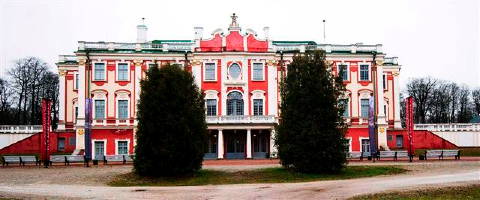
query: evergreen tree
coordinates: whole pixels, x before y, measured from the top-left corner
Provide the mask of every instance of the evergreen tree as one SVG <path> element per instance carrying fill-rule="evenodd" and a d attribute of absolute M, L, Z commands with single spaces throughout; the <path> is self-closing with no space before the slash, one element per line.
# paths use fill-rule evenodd
<path fill-rule="evenodd" d="M 281 86 L 281 96 L 282 100 L 280 117 L 281 121 L 277 129 L 276 144 L 278 147 L 278 154 L 283 166 L 300 172 L 311 173 L 333 173 L 338 172 L 346 165 L 347 141 L 344 137 L 347 127 L 342 116 L 344 111 L 343 106 L 338 102 L 342 98 L 345 91 L 345 87 L 340 76 L 335 76 L 331 71 L 330 67 L 326 64 L 324 51 L 311 51 L 304 54 L 294 56 L 292 63 L 287 66 L 287 75 Z"/>
<path fill-rule="evenodd" d="M 136 156 L 134 163 L 134 170 L 138 175 L 145 176 L 174 176 L 190 174 L 200 169 L 202 164 L 207 137 L 207 128 L 205 120 L 205 112 L 203 96 L 195 84 L 191 73 L 183 70 L 177 65 L 168 65 L 160 68 L 154 67 L 150 68 L 147 74 L 146 79 L 141 81 L 141 88 L 140 101 L 138 105 L 138 128 L 136 133 L 137 143 L 135 150 Z"/>

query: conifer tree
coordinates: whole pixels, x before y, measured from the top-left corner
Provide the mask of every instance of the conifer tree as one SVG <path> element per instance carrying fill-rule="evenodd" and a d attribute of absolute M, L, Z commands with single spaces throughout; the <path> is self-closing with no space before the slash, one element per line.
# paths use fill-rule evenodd
<path fill-rule="evenodd" d="M 303 54 L 294 56 L 292 63 L 287 66 L 287 75 L 281 86 L 281 96 L 282 100 L 281 105 L 280 122 L 277 128 L 276 144 L 278 148 L 278 154 L 282 165 L 287 168 L 291 168 L 299 172 L 312 173 L 333 173 L 338 172 L 346 165 L 347 141 L 344 137 L 347 128 L 342 115 L 344 108 L 342 104 L 339 104 L 339 100 L 343 98 L 345 88 L 341 77 L 332 73 L 330 66 L 327 65 L 324 51 L 310 51 Z"/>
<path fill-rule="evenodd" d="M 167 65 L 160 68 L 154 67 L 150 68 L 146 75 L 146 79 L 141 81 L 141 91 L 137 114 L 138 120 L 138 128 L 136 133 L 137 143 L 135 150 L 136 156 L 134 162 L 134 170 L 138 175 L 145 176 L 171 176 L 188 175 L 200 169 L 202 164 L 207 137 L 207 128 L 205 120 L 205 112 L 203 96 L 195 84 L 191 73 L 183 70 L 177 65 Z"/>

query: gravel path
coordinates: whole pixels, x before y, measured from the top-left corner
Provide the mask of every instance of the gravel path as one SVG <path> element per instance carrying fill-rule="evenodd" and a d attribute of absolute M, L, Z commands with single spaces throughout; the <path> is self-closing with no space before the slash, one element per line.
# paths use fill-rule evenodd
<path fill-rule="evenodd" d="M 480 161 L 446 161 L 445 162 L 387 163 L 351 163 L 351 165 L 400 165 L 413 171 L 400 175 L 332 181 L 323 181 L 303 183 L 259 184 L 217 185 L 176 187 L 110 187 L 103 185 L 113 176 L 131 171 L 131 166 L 101 166 L 88 168 L 80 167 L 55 167 L 47 169 L 31 167 L 0 168 L 0 197 L 66 199 L 208 199 L 343 199 L 357 195 L 394 190 L 412 189 L 422 187 L 450 186 L 476 183 L 480 183 Z M 225 170 L 238 170 L 277 166 L 276 164 L 267 164 L 252 166 L 206 166 L 206 168 Z"/>

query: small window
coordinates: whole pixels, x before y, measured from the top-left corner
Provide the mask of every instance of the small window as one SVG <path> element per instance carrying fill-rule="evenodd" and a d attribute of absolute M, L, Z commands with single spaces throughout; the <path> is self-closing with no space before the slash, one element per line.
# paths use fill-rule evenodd
<path fill-rule="evenodd" d="M 126 63 L 119 63 L 118 65 L 117 80 L 122 81 L 127 81 L 128 79 L 128 64 Z"/>
<path fill-rule="evenodd" d="M 65 149 L 65 138 L 58 138 L 57 144 L 58 150 L 59 151 L 63 152 Z"/>
<path fill-rule="evenodd" d="M 370 140 L 368 139 L 361 139 L 361 148 L 362 152 L 370 152 Z"/>
<path fill-rule="evenodd" d="M 76 145 L 76 137 L 74 136 L 75 137 L 70 137 L 69 140 L 69 145 L 74 146 Z"/>
<path fill-rule="evenodd" d="M 123 119 L 124 119 L 128 118 L 128 100 L 118 100 L 118 118 Z"/>
<path fill-rule="evenodd" d="M 263 115 L 263 99 L 254 99 L 253 102 L 253 111 L 255 116 L 262 115 Z"/>
<path fill-rule="evenodd" d="M 387 81 L 386 76 L 384 73 L 382 77 L 383 81 L 382 83 L 383 87 L 384 90 L 387 89 Z"/>
<path fill-rule="evenodd" d="M 240 65 L 236 64 L 238 63 L 232 63 L 234 64 L 230 65 L 229 70 L 228 69 L 229 74 L 232 79 L 239 79 L 241 74 L 241 69 Z"/>
<path fill-rule="evenodd" d="M 361 117 L 364 118 L 368 118 L 369 116 L 368 117 L 369 113 L 369 99 L 361 99 Z"/>
<path fill-rule="evenodd" d="M 79 74 L 77 74 L 79 73 L 75 74 L 75 82 L 74 89 L 78 89 L 79 87 Z"/>
<path fill-rule="evenodd" d="M 349 103 L 348 99 L 341 99 L 339 103 L 340 103 L 340 105 L 344 110 L 342 116 L 345 117 L 349 117 Z"/>
<path fill-rule="evenodd" d="M 264 68 L 263 63 L 253 63 L 253 73 L 252 80 L 256 81 L 260 81 L 264 80 Z"/>
<path fill-rule="evenodd" d="M 208 81 L 212 81 L 216 80 L 215 73 L 215 63 L 206 63 L 205 66 L 205 80 Z"/>
<path fill-rule="evenodd" d="M 343 77 L 342 78 L 342 80 L 347 81 L 348 79 L 348 66 L 344 64 L 340 64 L 342 65 L 338 65 L 339 76 Z"/>
<path fill-rule="evenodd" d="M 97 119 L 101 119 L 105 118 L 105 100 L 95 100 L 95 118 Z"/>
<path fill-rule="evenodd" d="M 388 141 L 392 141 L 393 140 L 393 136 L 391 135 L 387 135 L 387 139 Z"/>
<path fill-rule="evenodd" d="M 360 65 L 360 81 L 368 81 L 369 79 L 369 65 Z"/>
<path fill-rule="evenodd" d="M 95 63 L 94 68 L 94 79 L 97 80 L 105 80 L 105 63 Z"/>
<path fill-rule="evenodd" d="M 396 147 L 399 148 L 403 148 L 403 135 L 396 135 Z"/>
<path fill-rule="evenodd" d="M 78 106 L 76 106 L 75 109 L 75 120 L 77 120 L 78 116 Z"/>
<path fill-rule="evenodd" d="M 128 154 L 128 142 L 126 141 L 118 141 L 117 150 L 119 155 L 124 155 Z"/>
<path fill-rule="evenodd" d="M 206 103 L 207 105 L 207 116 L 214 116 L 218 115 L 216 114 L 217 108 L 216 109 L 217 105 L 217 100 L 215 99 L 207 99 Z"/>

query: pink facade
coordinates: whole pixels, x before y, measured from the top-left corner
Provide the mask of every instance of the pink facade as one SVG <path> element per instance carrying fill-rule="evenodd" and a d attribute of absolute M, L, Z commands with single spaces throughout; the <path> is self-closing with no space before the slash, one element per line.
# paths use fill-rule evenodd
<path fill-rule="evenodd" d="M 267 27 L 262 38 L 252 30 L 243 31 L 234 17 L 227 31 L 218 29 L 212 33 L 211 38 L 203 38 L 203 28 L 195 28 L 195 38 L 191 40 L 162 40 L 142 41 L 138 43 L 90 42 L 79 42 L 78 50 L 71 56 L 60 56 L 60 60 L 57 64 L 60 76 L 60 118 L 59 131 L 74 131 L 76 139 L 76 152 L 81 152 L 85 146 L 84 134 L 85 98 L 89 95 L 94 100 L 93 113 L 92 148 L 94 153 L 108 155 L 123 153 L 132 154 L 135 145 L 136 105 L 139 99 L 140 87 L 140 80 L 145 77 L 145 71 L 156 64 L 160 67 L 166 63 L 180 64 L 195 77 L 195 82 L 205 95 L 207 111 L 207 122 L 211 137 L 206 158 L 263 158 L 275 155 L 275 146 L 273 145 L 274 127 L 278 122 L 279 104 L 279 82 L 285 74 L 284 70 L 291 61 L 294 54 L 315 49 L 321 49 L 327 51 L 327 62 L 332 66 L 332 73 L 338 74 L 338 67 L 346 67 L 345 83 L 348 91 L 344 98 L 348 103 L 346 118 L 351 127 L 346 137 L 350 140 L 350 151 L 362 151 L 362 139 L 368 139 L 367 120 L 362 114 L 362 100 L 367 99 L 372 95 L 377 99 L 378 131 L 378 144 L 387 150 L 387 132 L 400 127 L 398 76 L 400 69 L 395 58 L 387 58 L 380 45 L 366 45 L 360 44 L 346 45 L 318 44 L 312 41 L 277 41 L 269 39 Z"/>

